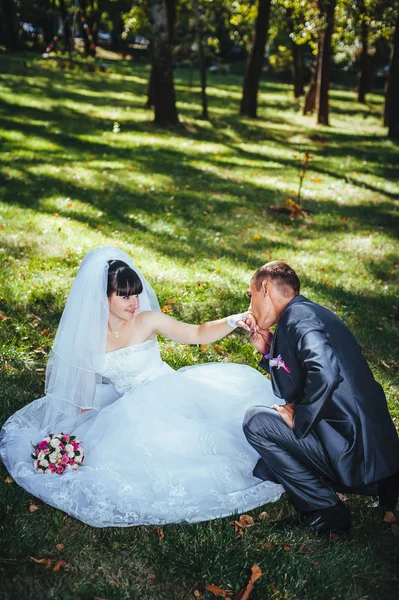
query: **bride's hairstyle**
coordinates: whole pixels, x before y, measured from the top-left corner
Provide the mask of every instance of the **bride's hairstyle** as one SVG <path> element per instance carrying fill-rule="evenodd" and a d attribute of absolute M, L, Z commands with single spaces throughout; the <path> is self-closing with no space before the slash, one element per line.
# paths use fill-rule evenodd
<path fill-rule="evenodd" d="M 108 271 L 107 296 L 110 297 L 114 292 L 118 296 L 129 296 L 138 295 L 143 292 L 143 285 L 141 280 L 136 272 L 124 262 L 120 260 L 111 260 L 107 262 L 109 266 Z"/>

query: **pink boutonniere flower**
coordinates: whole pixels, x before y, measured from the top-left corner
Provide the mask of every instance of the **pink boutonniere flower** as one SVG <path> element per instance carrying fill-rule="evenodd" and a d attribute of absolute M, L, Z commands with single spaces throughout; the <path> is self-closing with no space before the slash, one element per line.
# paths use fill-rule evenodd
<path fill-rule="evenodd" d="M 284 361 L 280 353 L 276 358 L 270 358 L 269 363 L 270 367 L 277 367 L 277 369 L 283 368 L 287 373 L 290 373 L 290 369 L 286 366 Z"/>

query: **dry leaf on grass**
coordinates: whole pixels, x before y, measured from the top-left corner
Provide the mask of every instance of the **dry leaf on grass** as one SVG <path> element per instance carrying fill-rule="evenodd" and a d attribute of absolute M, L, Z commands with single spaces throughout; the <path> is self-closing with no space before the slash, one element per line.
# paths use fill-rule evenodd
<path fill-rule="evenodd" d="M 282 542 L 266 542 L 262 544 L 261 548 L 265 550 L 270 550 L 274 548 L 281 548 L 285 551 L 289 551 L 292 550 L 292 544 L 290 544 Z"/>
<path fill-rule="evenodd" d="M 156 531 L 157 535 L 159 536 L 160 540 L 164 539 L 165 535 L 162 528 L 158 527 L 157 526 Z"/>
<path fill-rule="evenodd" d="M 7 485 L 8 484 L 14 483 L 14 481 L 12 477 L 9 476 L 8 475 L 4 481 Z"/>
<path fill-rule="evenodd" d="M 57 560 L 53 569 L 52 568 L 53 572 L 58 572 L 63 568 L 65 567 L 66 563 L 64 560 Z"/>
<path fill-rule="evenodd" d="M 254 521 L 252 517 L 248 515 L 244 514 L 245 515 L 241 515 L 238 521 L 236 520 L 230 522 L 234 527 L 236 533 L 241 536 L 246 528 L 250 527 L 254 525 Z"/>
<path fill-rule="evenodd" d="M 64 549 L 64 545 L 62 544 L 58 544 L 57 543 L 56 548 L 58 551 L 62 551 Z"/>
<path fill-rule="evenodd" d="M 397 519 L 394 513 L 389 511 L 387 511 L 384 516 L 383 521 L 384 523 L 391 524 L 397 523 Z"/>
<path fill-rule="evenodd" d="M 229 598 L 230 596 L 230 592 L 223 589 L 213 584 L 207 584 L 205 587 L 206 590 L 211 592 L 214 596 Z"/>
<path fill-rule="evenodd" d="M 259 520 L 263 521 L 269 518 L 269 517 L 268 513 L 264 511 L 265 512 L 260 513 L 258 517 L 259 519 Z"/>
<path fill-rule="evenodd" d="M 51 560 L 47 558 L 37 559 L 34 557 L 28 557 L 30 558 L 28 559 L 37 564 L 45 566 L 48 570 L 51 566 Z"/>
<path fill-rule="evenodd" d="M 194 590 L 193 594 L 196 599 L 200 599 L 202 596 L 202 594 L 198 591 L 200 590 Z"/>
<path fill-rule="evenodd" d="M 234 597 L 234 600 L 248 600 L 253 590 L 255 582 L 262 576 L 262 572 L 258 565 L 253 565 L 251 569 L 252 573 L 250 578 L 245 588 L 239 594 Z"/>
<path fill-rule="evenodd" d="M 35 504 L 35 502 L 31 501 L 29 507 L 29 512 L 31 512 L 32 513 L 36 511 L 40 508 L 39 505 Z"/>

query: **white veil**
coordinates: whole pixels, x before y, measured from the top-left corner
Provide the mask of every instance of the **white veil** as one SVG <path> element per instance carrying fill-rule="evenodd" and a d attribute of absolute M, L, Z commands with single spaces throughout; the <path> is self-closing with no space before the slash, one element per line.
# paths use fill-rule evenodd
<path fill-rule="evenodd" d="M 67 422 L 81 414 L 81 409 L 91 409 L 98 410 L 101 404 L 98 384 L 102 381 L 101 373 L 106 347 L 108 316 L 107 281 L 108 277 L 108 261 L 116 259 L 125 262 L 137 273 L 143 285 L 143 291 L 139 296 L 140 305 L 139 310 L 159 310 L 159 304 L 154 290 L 146 280 L 128 254 L 115 247 L 104 246 L 86 254 L 80 266 L 67 300 L 56 335 L 46 370 L 46 407 L 43 428 L 50 429 Z"/>

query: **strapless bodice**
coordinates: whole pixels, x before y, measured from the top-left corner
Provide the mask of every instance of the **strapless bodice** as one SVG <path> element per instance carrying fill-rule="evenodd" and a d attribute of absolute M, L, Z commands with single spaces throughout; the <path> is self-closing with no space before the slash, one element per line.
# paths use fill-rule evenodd
<path fill-rule="evenodd" d="M 157 339 L 155 338 L 142 343 L 133 345 L 106 353 L 103 362 L 102 375 L 111 381 L 116 391 L 120 394 L 124 394 L 129 390 L 148 381 L 155 379 L 163 374 L 172 370 L 167 364 L 162 361 L 158 344 Z"/>

